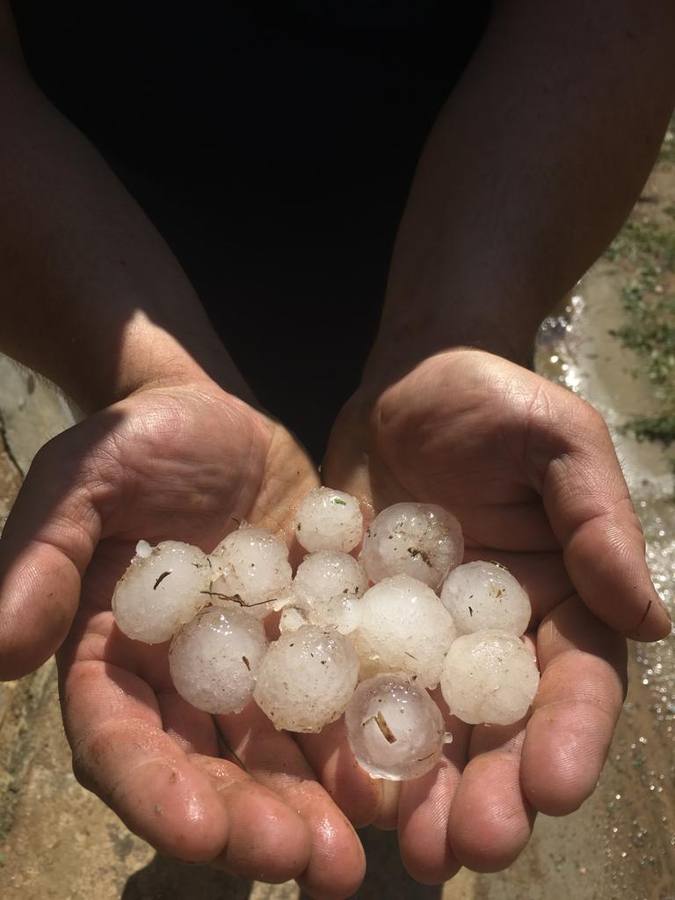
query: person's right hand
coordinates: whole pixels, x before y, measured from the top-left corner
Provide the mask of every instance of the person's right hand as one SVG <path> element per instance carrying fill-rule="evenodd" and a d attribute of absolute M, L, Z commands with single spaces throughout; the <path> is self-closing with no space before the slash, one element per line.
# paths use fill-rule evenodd
<path fill-rule="evenodd" d="M 354 801 L 338 789 L 333 800 L 319 783 L 293 737 L 276 730 L 252 702 L 239 716 L 214 717 L 193 708 L 176 694 L 169 677 L 166 644 L 150 646 L 127 639 L 114 625 L 110 604 L 113 589 L 141 538 L 154 543 L 167 539 L 189 541 L 209 552 L 239 518 L 288 534 L 289 515 L 303 494 L 318 482 L 313 466 L 287 431 L 206 380 L 142 389 L 55 438 L 36 457 L 0 540 L 0 678 L 16 678 L 36 668 L 57 650 L 64 721 L 78 779 L 107 803 L 129 827 L 163 853 L 188 861 L 210 862 L 240 876 L 275 882 L 297 877 L 306 891 L 324 898 L 349 896 L 363 877 L 364 855 L 357 835 L 336 804 L 348 809 Z"/>

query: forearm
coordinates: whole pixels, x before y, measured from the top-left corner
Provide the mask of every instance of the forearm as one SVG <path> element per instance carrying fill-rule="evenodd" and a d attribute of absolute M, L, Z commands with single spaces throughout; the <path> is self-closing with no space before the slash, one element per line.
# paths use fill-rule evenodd
<path fill-rule="evenodd" d="M 231 391 L 246 396 L 247 389 L 212 329 L 192 287 L 164 241 L 88 141 L 50 105 L 33 84 L 16 55 L 2 53 L 0 59 L 0 263 L 3 316 L 0 348 L 55 381 L 85 409 L 100 407 L 148 382 L 203 377 L 205 369 Z"/>
<path fill-rule="evenodd" d="M 538 323 L 599 255 L 617 231 L 637 197 L 657 153 L 675 97 L 675 5 L 664 0 L 648 4 L 633 0 L 558 3 L 523 0 L 498 5 L 487 33 L 459 85 L 440 114 L 419 163 L 393 256 L 381 329 L 365 378 L 394 378 L 426 356 L 457 344 L 476 345 L 524 363 L 528 358 Z"/>

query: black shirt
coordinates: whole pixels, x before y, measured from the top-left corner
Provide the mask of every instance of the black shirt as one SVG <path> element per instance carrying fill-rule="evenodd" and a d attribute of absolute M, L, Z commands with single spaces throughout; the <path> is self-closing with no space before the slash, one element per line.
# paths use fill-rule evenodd
<path fill-rule="evenodd" d="M 319 456 L 333 417 L 355 386 L 377 325 L 393 238 L 419 152 L 439 108 L 456 83 L 488 20 L 490 3 L 452 4 L 442 0 L 292 0 L 210 3 L 111 2 L 21 0 L 13 5 L 24 53 L 34 77 L 56 106 L 91 138 L 131 190 L 173 248 L 198 291 L 218 332 L 263 403 L 304 439 Z"/>

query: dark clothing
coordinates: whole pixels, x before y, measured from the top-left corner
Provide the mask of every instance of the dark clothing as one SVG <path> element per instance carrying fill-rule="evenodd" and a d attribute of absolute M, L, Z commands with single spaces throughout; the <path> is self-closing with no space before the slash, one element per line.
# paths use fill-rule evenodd
<path fill-rule="evenodd" d="M 392 242 L 419 152 L 437 112 L 458 79 L 485 26 L 490 3 L 452 5 L 442 0 L 351 0 L 221 3 L 106 2 L 21 0 L 13 6 L 28 65 L 45 93 L 100 149 L 169 242 L 198 291 L 218 332 L 264 405 L 319 454 L 336 411 L 358 383 L 360 369 L 376 331 Z"/>

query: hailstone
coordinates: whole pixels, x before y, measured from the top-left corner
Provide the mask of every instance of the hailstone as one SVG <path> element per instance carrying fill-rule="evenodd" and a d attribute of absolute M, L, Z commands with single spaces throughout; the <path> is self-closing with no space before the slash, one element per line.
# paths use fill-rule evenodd
<path fill-rule="evenodd" d="M 224 538 L 210 556 L 216 576 L 212 586 L 214 604 L 221 601 L 229 605 L 234 603 L 261 619 L 270 612 L 281 598 L 285 599 L 291 585 L 292 571 L 288 558 L 288 548 L 282 540 L 263 529 L 244 525 Z"/>
<path fill-rule="evenodd" d="M 510 572 L 501 566 L 491 562 L 477 561 L 461 565 L 450 572 L 441 590 L 441 600 L 452 616 L 459 633 L 471 633 L 487 629 L 497 629 L 520 637 L 525 632 L 531 616 L 531 606 L 527 593 Z"/>
<path fill-rule="evenodd" d="M 440 685 L 443 696 L 452 714 L 469 724 L 485 723 L 499 725 L 507 725 L 518 721 L 525 716 L 537 691 L 539 676 L 535 658 L 524 643 L 517 636 L 496 630 L 487 630 L 461 636 L 452 644 L 443 665 Z"/>
<path fill-rule="evenodd" d="M 360 598 L 366 591 L 368 584 L 367 576 L 357 561 L 351 555 L 338 551 L 319 551 L 308 555 L 298 567 L 293 583 L 293 591 L 296 603 L 304 609 L 310 622 L 323 626 L 335 626 L 342 634 L 348 634 L 354 631 L 360 621 Z"/>
<path fill-rule="evenodd" d="M 312 490 L 304 497 L 296 513 L 295 528 L 296 537 L 301 546 L 310 552 L 322 550 L 335 550 L 348 552 L 359 544 L 363 531 L 363 519 L 358 500 L 349 494 L 325 487 L 320 487 Z"/>
<path fill-rule="evenodd" d="M 114 618 L 119 629 L 130 638 L 150 644 L 161 643 L 170 639 L 180 626 L 191 619 L 209 600 L 207 593 L 213 573 L 207 557 L 200 549 L 189 544 L 172 541 L 162 542 L 148 552 L 149 544 L 139 541 L 138 551 L 116 586 L 112 600 Z"/>
<path fill-rule="evenodd" d="M 241 711 L 252 697 L 256 674 L 267 648 L 263 623 L 232 605 L 228 608 L 210 607 L 202 611 L 179 631 L 171 643 L 169 654 L 170 673 L 177 692 L 194 707 L 212 714 L 225 714 Z"/>
<path fill-rule="evenodd" d="M 324 726 L 340 717 L 352 695 L 358 679 L 358 658 L 348 639 L 335 631 L 306 624 L 297 630 L 284 632 L 277 641 L 271 644 L 258 672 L 254 698 L 259 706 L 277 728 L 298 732 L 320 732 Z"/>
<path fill-rule="evenodd" d="M 293 606 L 287 606 L 282 610 L 279 622 L 279 629 L 280 633 L 297 631 L 302 626 L 308 624 L 308 620 L 305 611 Z"/>
<path fill-rule="evenodd" d="M 464 550 L 464 542 L 460 524 L 451 513 L 437 505 L 408 502 L 395 504 L 381 511 L 367 529 L 360 558 L 370 579 L 375 582 L 394 575 L 403 574 L 413 577 L 435 589 L 439 586 L 449 571 L 461 562 Z"/>
<path fill-rule="evenodd" d="M 444 656 L 457 635 L 452 618 L 432 589 L 425 584 L 407 575 L 398 575 L 383 580 L 369 589 L 361 600 L 361 622 L 354 635 L 354 642 L 362 662 L 362 678 L 378 672 L 402 671 L 417 677 L 422 686 L 432 688 L 437 686 Z"/>
<path fill-rule="evenodd" d="M 378 675 L 361 683 L 357 688 L 345 711 L 345 720 L 350 746 L 358 762 L 371 776 L 391 780 L 406 780 L 420 777 L 433 768 L 440 758 L 443 745 L 451 738 L 446 734 L 442 714 L 427 692 L 403 673 L 387 673 Z"/>

